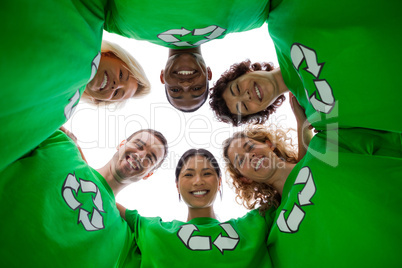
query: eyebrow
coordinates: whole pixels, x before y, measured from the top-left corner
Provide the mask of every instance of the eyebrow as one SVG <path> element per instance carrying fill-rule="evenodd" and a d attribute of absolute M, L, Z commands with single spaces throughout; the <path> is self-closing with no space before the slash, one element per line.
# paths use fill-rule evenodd
<path fill-rule="evenodd" d="M 237 166 L 240 166 L 238 158 L 239 158 L 239 154 L 236 154 L 234 161 L 235 164 L 236 162 Z M 245 151 L 247 146 L 252 146 L 248 144 L 252 143 L 250 141 L 246 141 L 242 147 Z"/>

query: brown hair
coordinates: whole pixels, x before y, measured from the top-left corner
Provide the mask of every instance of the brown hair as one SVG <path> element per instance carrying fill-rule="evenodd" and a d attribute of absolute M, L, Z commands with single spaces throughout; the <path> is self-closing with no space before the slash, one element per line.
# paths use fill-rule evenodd
<path fill-rule="evenodd" d="M 286 130 L 278 129 L 273 123 L 269 126 L 259 125 L 251 125 L 247 127 L 242 131 L 237 132 L 230 138 L 226 139 L 223 143 L 223 154 L 226 165 L 226 171 L 230 176 L 228 183 L 232 185 L 235 189 L 237 202 L 241 204 L 248 209 L 253 209 L 259 205 L 259 210 L 261 214 L 264 214 L 266 210 L 273 206 L 277 207 L 280 203 L 280 195 L 272 185 L 256 182 L 254 181 L 250 183 L 242 180 L 243 177 L 230 161 L 228 155 L 228 150 L 233 140 L 246 137 L 260 142 L 270 141 L 275 146 L 274 153 L 285 162 L 294 163 L 298 163 L 296 149 L 292 142 L 292 139 L 287 135 L 290 130 Z"/>
<path fill-rule="evenodd" d="M 269 63 L 264 62 L 251 64 L 251 60 L 247 60 L 233 65 L 228 70 L 224 72 L 211 89 L 209 103 L 216 116 L 217 120 L 221 122 L 230 123 L 235 126 L 247 123 L 256 123 L 260 124 L 265 122 L 270 117 L 268 116 L 276 111 L 276 110 L 286 99 L 284 95 L 279 96 L 273 103 L 264 110 L 257 113 L 243 116 L 231 113 L 222 95 L 227 87 L 228 83 L 249 72 L 258 71 L 271 71 L 275 68 Z"/>

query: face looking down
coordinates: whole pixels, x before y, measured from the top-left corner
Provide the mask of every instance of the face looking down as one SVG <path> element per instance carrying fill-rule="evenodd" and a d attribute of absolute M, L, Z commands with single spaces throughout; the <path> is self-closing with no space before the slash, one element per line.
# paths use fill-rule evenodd
<path fill-rule="evenodd" d="M 248 138 L 237 138 L 231 142 L 227 152 L 230 162 L 239 172 L 243 176 L 248 179 L 258 182 L 268 182 L 275 174 L 277 170 L 284 167 L 284 163 L 273 151 L 275 148 L 268 140 L 264 143 Z"/>
<path fill-rule="evenodd" d="M 247 73 L 228 83 L 227 87 L 223 93 L 222 96 L 225 101 L 228 108 L 232 114 L 248 115 L 257 113 L 264 110 L 274 102 L 279 94 L 279 90 L 278 85 L 274 77 L 273 72 L 261 71 L 255 71 Z"/>
<path fill-rule="evenodd" d="M 212 79 L 212 74 L 210 68 L 205 66 L 205 63 L 201 55 L 197 53 L 181 53 L 170 56 L 166 64 L 165 69 L 161 71 L 160 79 L 163 85 L 164 83 L 168 100 L 173 106 L 181 110 L 189 111 L 196 108 L 203 104 L 208 96 L 208 81 Z"/>
<path fill-rule="evenodd" d="M 199 209 L 211 207 L 213 204 L 220 187 L 221 179 L 217 174 L 213 166 L 207 158 L 197 155 L 189 158 L 181 169 L 177 185 L 178 191 L 184 201 L 188 207 Z"/>
<path fill-rule="evenodd" d="M 85 91 L 94 99 L 98 101 L 122 101 L 133 97 L 138 89 L 138 81 L 133 77 L 131 75 L 126 64 L 112 53 L 108 52 L 102 52 L 101 58 L 98 70 L 94 78 L 87 84 Z"/>
<path fill-rule="evenodd" d="M 139 180 L 154 170 L 163 159 L 165 151 L 163 143 L 152 134 L 146 131 L 142 131 L 133 136 L 120 147 L 117 153 L 113 156 L 112 167 L 112 172 L 114 176 L 120 183 L 124 183 L 126 181 L 134 182 Z"/>

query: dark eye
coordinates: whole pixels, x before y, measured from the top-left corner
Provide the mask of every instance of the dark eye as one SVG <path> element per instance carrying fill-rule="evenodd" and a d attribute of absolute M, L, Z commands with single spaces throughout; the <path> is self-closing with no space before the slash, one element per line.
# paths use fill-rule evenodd
<path fill-rule="evenodd" d="M 115 97 L 119 91 L 119 89 L 115 90 L 115 91 L 113 95 L 113 97 Z"/>
<path fill-rule="evenodd" d="M 180 90 L 176 88 L 172 88 L 169 90 L 175 93 L 179 92 Z"/>
<path fill-rule="evenodd" d="M 119 78 L 122 79 L 123 75 L 122 71 L 120 70 Z"/>
<path fill-rule="evenodd" d="M 196 87 L 191 90 L 195 91 L 198 91 L 202 89 L 202 87 Z"/>
<path fill-rule="evenodd" d="M 193 175 L 191 173 L 187 173 L 183 175 L 186 177 L 191 177 Z"/>
<path fill-rule="evenodd" d="M 214 174 L 211 172 L 207 172 L 203 174 L 206 176 L 210 176 Z"/>

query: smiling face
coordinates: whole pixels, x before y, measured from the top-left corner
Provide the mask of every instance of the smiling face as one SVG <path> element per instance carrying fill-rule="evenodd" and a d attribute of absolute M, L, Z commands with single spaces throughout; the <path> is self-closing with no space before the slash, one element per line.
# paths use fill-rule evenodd
<path fill-rule="evenodd" d="M 142 131 L 132 136 L 130 140 L 124 143 L 124 145 L 119 148 L 118 152 L 114 155 L 111 167 L 113 176 L 121 183 L 125 181 L 134 182 L 139 180 L 152 171 L 163 160 L 165 149 L 162 142 L 152 134 L 146 131 Z"/>
<path fill-rule="evenodd" d="M 85 91 L 88 94 L 95 100 L 100 101 L 120 101 L 128 99 L 134 96 L 138 88 L 138 81 L 133 77 L 131 75 L 126 64 L 112 53 L 107 52 L 102 54 L 98 70 L 95 76 L 87 85 Z"/>
<path fill-rule="evenodd" d="M 262 71 L 254 71 L 245 74 L 230 82 L 222 95 L 222 96 L 225 101 L 228 108 L 232 114 L 248 115 L 257 113 L 264 110 L 274 102 L 279 94 L 279 90 L 278 85 L 272 72 Z"/>
<path fill-rule="evenodd" d="M 164 70 L 161 71 L 160 81 L 165 85 L 166 94 L 169 101 L 176 108 L 187 111 L 200 107 L 205 101 L 208 96 L 208 81 L 211 80 L 212 76 L 211 70 L 205 66 L 205 63 L 201 55 L 197 53 L 178 53 L 169 57 Z"/>
<path fill-rule="evenodd" d="M 209 160 L 202 156 L 198 155 L 189 158 L 181 169 L 177 185 L 178 190 L 182 197 L 182 198 L 189 208 L 198 209 L 211 208 L 213 204 L 220 186 L 221 181 Z"/>
<path fill-rule="evenodd" d="M 283 167 L 284 163 L 273 151 L 274 147 L 268 140 L 264 143 L 248 138 L 237 138 L 231 142 L 227 152 L 231 164 L 239 171 L 241 175 L 248 179 L 258 182 L 268 183 L 271 178 L 273 178 L 278 169 Z"/>

